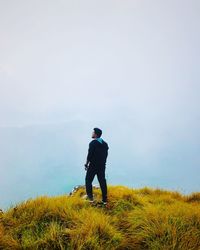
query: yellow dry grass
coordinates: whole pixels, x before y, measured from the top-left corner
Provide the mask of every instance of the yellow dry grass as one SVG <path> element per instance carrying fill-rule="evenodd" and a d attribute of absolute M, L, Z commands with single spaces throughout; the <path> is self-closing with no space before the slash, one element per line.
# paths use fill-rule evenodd
<path fill-rule="evenodd" d="M 43 196 L 28 200 L 11 207 L 6 211 L 0 215 L 0 249 L 6 250 L 9 249 L 45 249 L 49 250 L 58 249 L 93 249 L 97 250 L 114 249 L 139 249 L 143 250 L 147 249 L 178 250 L 196 250 L 200 249 L 200 193 L 194 193 L 186 196 L 179 193 L 160 189 L 154 189 L 146 187 L 139 189 L 133 189 L 123 186 L 108 186 L 108 203 L 107 207 L 95 207 L 80 197 L 85 193 L 85 189 L 80 189 L 72 196 L 62 195 L 54 197 Z M 94 193 L 97 200 L 101 199 L 101 191 L 95 188 Z"/>

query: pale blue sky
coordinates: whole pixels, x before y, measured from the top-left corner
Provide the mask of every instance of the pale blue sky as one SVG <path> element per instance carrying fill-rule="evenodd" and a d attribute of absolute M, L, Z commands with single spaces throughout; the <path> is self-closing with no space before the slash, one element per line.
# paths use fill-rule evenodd
<path fill-rule="evenodd" d="M 0 135 L 2 136 L 0 144 L 0 172 L 1 192 L 5 197 L 2 206 L 9 203 L 19 192 L 19 197 L 13 200 L 17 201 L 28 196 L 25 192 L 32 176 L 35 184 L 42 168 L 43 172 L 37 194 L 45 193 L 42 184 L 48 178 L 49 168 L 44 164 L 51 161 L 53 175 L 58 177 L 54 187 L 63 186 L 53 193 L 65 192 L 63 183 L 66 181 L 76 185 L 78 181 L 84 180 L 82 169 L 92 128 L 99 125 L 103 130 L 103 137 L 110 145 L 110 151 L 107 177 L 111 183 L 138 186 L 148 185 L 181 190 L 185 192 L 200 190 L 200 132 L 200 45 L 200 1 L 170 0 L 94 1 L 70 1 L 62 0 L 52 1 L 0 0 Z M 67 180 L 67 170 L 65 173 L 65 164 L 72 164 L 79 179 Z M 48 148 L 52 137 L 57 144 L 55 158 L 50 160 L 53 150 Z M 21 177 L 27 186 L 17 190 L 12 187 L 21 182 Z M 36 195 L 33 183 L 29 195 Z M 24 137 L 20 151 L 18 144 L 19 139 Z M 76 161 L 68 159 L 75 154 Z M 61 173 L 56 169 L 63 165 Z M 60 127 L 62 131 L 57 138 L 55 133 L 59 133 Z M 26 173 L 23 177 L 16 173 Z M 47 147 L 46 154 L 41 150 Z M 68 153 L 65 159 L 64 148 Z M 6 193 L 10 194 L 8 201 Z M 28 169 L 32 171 L 30 177 Z M 66 180 L 62 179 L 66 173 Z M 50 184 L 46 184 L 47 191 Z"/>

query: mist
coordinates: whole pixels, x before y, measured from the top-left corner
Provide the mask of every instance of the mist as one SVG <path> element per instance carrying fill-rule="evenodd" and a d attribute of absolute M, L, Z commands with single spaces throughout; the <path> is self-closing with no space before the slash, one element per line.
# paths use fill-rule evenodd
<path fill-rule="evenodd" d="M 199 191 L 200 187 L 199 173 L 200 125 L 200 60 L 199 1 L 170 1 L 100 1 L 35 1 L 16 1 L 10 0 L 0 2 L 0 194 L 1 200 L 0 207 L 6 207 L 13 203 L 42 194 L 55 195 L 69 192 L 74 185 L 84 184 L 84 165 L 93 127 L 100 127 L 104 131 L 102 136 L 109 145 L 109 152 L 106 175 L 108 184 L 125 185 L 133 187 L 149 186 L 179 190 L 185 193 Z"/>

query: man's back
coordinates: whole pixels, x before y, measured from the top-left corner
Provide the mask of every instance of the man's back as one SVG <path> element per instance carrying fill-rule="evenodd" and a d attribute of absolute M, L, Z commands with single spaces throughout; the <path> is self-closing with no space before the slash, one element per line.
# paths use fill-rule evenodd
<path fill-rule="evenodd" d="M 89 145 L 88 157 L 88 161 L 89 159 L 91 165 L 95 167 L 103 167 L 105 166 L 108 154 L 108 150 L 109 148 L 107 143 L 103 140 L 99 141 L 95 139 L 96 140 L 92 140 Z"/>

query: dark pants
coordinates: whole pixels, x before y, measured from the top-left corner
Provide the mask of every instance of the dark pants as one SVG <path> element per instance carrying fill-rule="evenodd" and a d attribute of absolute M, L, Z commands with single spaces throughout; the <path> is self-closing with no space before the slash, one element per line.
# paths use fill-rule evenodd
<path fill-rule="evenodd" d="M 85 179 L 86 188 L 86 192 L 89 199 L 93 199 L 93 194 L 92 183 L 94 179 L 95 175 L 97 175 L 97 178 L 99 182 L 102 194 L 102 201 L 105 202 L 107 201 L 107 185 L 105 177 L 105 167 L 100 168 L 96 168 L 92 166 L 90 166 L 87 171 Z"/>

